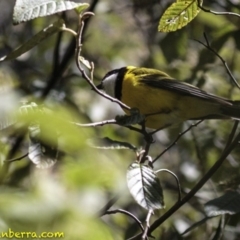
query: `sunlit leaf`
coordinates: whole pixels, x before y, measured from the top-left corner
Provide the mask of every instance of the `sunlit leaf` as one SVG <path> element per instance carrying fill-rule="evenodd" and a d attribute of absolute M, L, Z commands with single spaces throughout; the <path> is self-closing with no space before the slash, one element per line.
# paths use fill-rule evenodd
<path fill-rule="evenodd" d="M 90 146 L 94 148 L 105 149 L 130 149 L 135 151 L 138 149 L 130 143 L 124 142 L 113 140 L 107 137 L 103 137 L 105 138 L 96 138 L 88 139 L 88 141 L 87 141 Z"/>
<path fill-rule="evenodd" d="M 38 106 L 35 102 L 33 102 L 27 103 L 26 101 L 26 103 L 22 105 L 19 109 L 19 114 L 23 115 L 25 114 L 27 115 L 35 112 L 36 113 L 40 111 L 43 112 L 43 109 Z"/>
<path fill-rule="evenodd" d="M 63 19 L 58 21 L 50 25 L 46 28 L 41 31 L 35 35 L 30 39 L 22 45 L 9 54 L 1 58 L 0 57 L 0 61 L 9 60 L 14 59 L 18 57 L 24 53 L 28 51 L 40 43 L 47 38 L 54 34 L 58 32 L 63 25 L 64 23 Z"/>
<path fill-rule="evenodd" d="M 57 0 L 17 0 L 15 5 L 14 7 L 13 20 L 14 24 L 16 24 L 27 21 L 31 20 L 38 17 L 42 17 L 60 12 L 77 8 L 79 12 L 79 8 L 81 11 L 85 9 L 90 5 L 86 3 L 76 3 L 71 1 Z"/>
<path fill-rule="evenodd" d="M 151 210 L 164 208 L 164 205 L 162 189 L 160 183 L 160 182 L 155 173 L 151 168 L 145 165 L 142 165 L 138 163 L 134 163 L 129 166 L 127 173 L 127 183 L 129 190 L 136 202 L 144 208 L 148 210 Z"/>
<path fill-rule="evenodd" d="M 240 212 L 240 207 L 239 203 L 240 201 L 240 195 L 239 191 L 228 191 L 222 196 L 211 200 L 205 204 L 205 211 L 207 214 L 207 216 L 211 217 L 220 215 L 224 214 L 228 214 L 232 215 Z"/>
<path fill-rule="evenodd" d="M 80 5 L 74 8 L 74 9 L 77 13 L 78 14 L 79 14 L 85 10 L 85 9 L 89 7 L 89 4 L 85 3 L 84 3 Z"/>
<path fill-rule="evenodd" d="M 170 32 L 175 31 L 178 29 L 180 29 L 185 26 L 197 16 L 201 9 L 199 8 L 198 4 L 198 0 L 178 0 L 170 6 L 164 13 L 160 20 L 159 26 L 158 27 L 158 31 L 165 32 Z"/>

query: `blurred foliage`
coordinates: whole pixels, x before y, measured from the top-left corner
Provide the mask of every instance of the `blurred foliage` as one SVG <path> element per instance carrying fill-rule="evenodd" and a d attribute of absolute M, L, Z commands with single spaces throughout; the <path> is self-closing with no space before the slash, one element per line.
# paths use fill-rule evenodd
<path fill-rule="evenodd" d="M 0 176 L 0 233 L 6 231 L 10 228 L 15 231 L 34 231 L 40 233 L 44 231 L 64 232 L 65 239 L 126 239 L 140 232 L 139 227 L 133 219 L 123 214 L 106 215 L 100 218 L 97 216 L 102 208 L 117 195 L 118 199 L 111 208 L 128 210 L 144 223 L 147 212 L 137 205 L 127 190 L 126 173 L 128 167 L 136 158 L 135 153 L 128 149 L 108 150 L 93 148 L 87 144 L 89 139 L 108 137 L 116 141 L 129 143 L 139 148 L 144 147 L 144 140 L 140 134 L 116 125 L 108 125 L 91 128 L 81 128 L 69 122 L 89 123 L 113 118 L 122 112 L 118 106 L 94 93 L 79 72 L 74 61 L 75 40 L 70 33 L 59 32 L 16 59 L 0 63 L 0 120 L 6 114 L 14 113 L 26 102 L 35 102 L 49 109 L 52 114 L 42 115 L 37 112 L 23 117 L 22 122 L 31 122 L 37 119 L 43 130 L 41 141 L 50 146 L 53 140 L 52 129 L 56 129 L 59 136 L 58 148 L 59 154 L 57 163 L 50 169 L 39 169 L 26 157 L 18 161 L 6 162 L 28 153 L 29 142 L 25 127 L 16 124 L 1 131 L 0 140 L 0 159 L 1 163 Z M 233 83 L 220 59 L 197 41 L 205 43 L 204 32 L 211 45 L 225 60 L 236 79 L 240 80 L 240 18 L 232 15 L 216 15 L 201 11 L 195 19 L 181 30 L 171 33 L 159 33 L 157 29 L 160 18 L 172 1 L 142 0 L 127 1 L 93 0 L 88 2 L 95 16 L 89 19 L 84 30 L 82 56 L 95 64 L 94 79 L 96 85 L 108 70 L 128 65 L 142 66 L 160 69 L 167 72 L 177 79 L 191 83 L 211 93 L 236 100 L 240 100 L 239 91 Z M 167 168 L 177 175 L 181 183 L 183 194 L 186 194 L 217 160 L 224 148 L 233 124 L 233 121 L 206 120 L 186 134 L 155 163 L 154 169 Z M 236 148 L 227 158 L 221 167 L 195 196 L 157 229 L 152 233 L 158 239 L 213 239 L 220 223 L 220 217 L 209 219 L 184 235 L 180 235 L 189 227 L 205 218 L 204 204 L 210 200 L 222 195 L 228 189 L 237 190 L 240 183 L 239 174 L 240 149 Z M 40 31 L 60 18 L 64 19 L 68 28 L 77 30 L 78 18 L 74 11 L 59 13 L 55 15 L 36 19 L 17 26 L 12 26 L 12 14 L 14 1 L 0 0 L 0 57 L 10 53 Z M 158 174 L 161 181 L 166 208 L 158 211 L 151 219 L 151 223 L 167 211 L 179 199 L 175 179 L 169 174 L 162 172 Z M 173 142 L 179 134 L 189 126 L 188 122 L 182 125 L 166 130 L 161 131 L 154 135 L 154 141 L 149 154 L 154 158 Z M 240 2 L 235 0 L 213 0 L 203 2 L 204 7 L 215 11 L 240 13 Z M 239 215 L 226 216 L 225 229 L 221 234 L 222 239 L 239 239 Z"/>

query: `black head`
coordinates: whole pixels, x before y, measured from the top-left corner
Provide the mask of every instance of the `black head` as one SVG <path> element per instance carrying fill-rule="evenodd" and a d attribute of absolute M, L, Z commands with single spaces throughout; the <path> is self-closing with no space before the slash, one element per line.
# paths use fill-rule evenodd
<path fill-rule="evenodd" d="M 126 66 L 121 68 L 112 70 L 107 73 L 103 78 L 100 84 L 96 86 L 98 87 L 96 88 L 103 90 L 109 95 L 115 98 L 120 99 L 121 99 L 121 95 L 122 83 L 124 76 L 127 70 Z"/>

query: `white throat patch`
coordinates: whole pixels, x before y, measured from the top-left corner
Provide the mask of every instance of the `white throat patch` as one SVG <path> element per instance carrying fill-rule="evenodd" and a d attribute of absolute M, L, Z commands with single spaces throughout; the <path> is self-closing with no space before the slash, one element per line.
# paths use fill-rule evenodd
<path fill-rule="evenodd" d="M 104 79 L 102 82 L 102 86 L 104 91 L 107 93 L 106 94 L 110 95 L 110 96 L 115 98 L 116 97 L 115 94 L 115 89 L 118 73 L 114 73 Z"/>

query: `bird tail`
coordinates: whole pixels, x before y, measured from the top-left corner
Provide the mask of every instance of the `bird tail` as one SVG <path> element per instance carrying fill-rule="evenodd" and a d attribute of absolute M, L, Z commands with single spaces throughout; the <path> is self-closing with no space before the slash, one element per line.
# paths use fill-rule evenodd
<path fill-rule="evenodd" d="M 222 105 L 220 109 L 221 109 L 222 114 L 227 117 L 230 117 L 231 118 L 240 120 L 240 101 L 231 101 L 232 105 L 233 106 Z"/>

